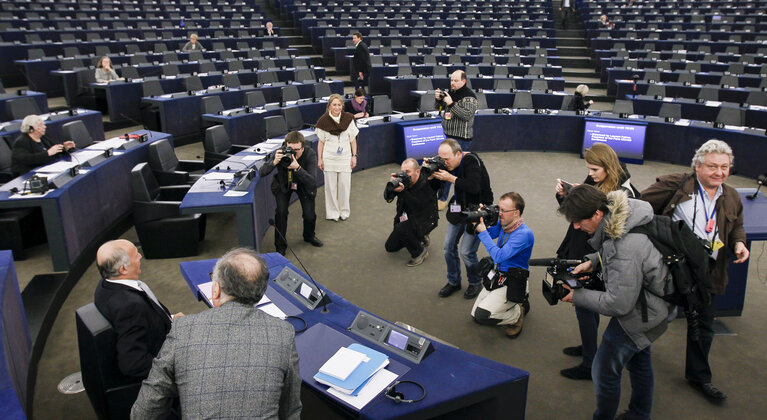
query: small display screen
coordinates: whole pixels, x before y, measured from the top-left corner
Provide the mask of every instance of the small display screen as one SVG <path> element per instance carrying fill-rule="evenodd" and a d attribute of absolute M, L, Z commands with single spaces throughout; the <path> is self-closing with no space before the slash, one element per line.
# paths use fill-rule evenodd
<path fill-rule="evenodd" d="M 431 157 L 437 155 L 437 151 L 440 144 L 446 137 L 440 122 L 431 124 L 409 125 L 403 127 L 403 131 L 406 157 L 410 158 L 421 159 L 425 157 Z"/>
<path fill-rule="evenodd" d="M 390 345 L 404 351 L 407 344 L 408 338 L 407 336 L 396 331 L 392 330 L 389 335 L 386 342 Z"/>
<path fill-rule="evenodd" d="M 600 142 L 608 145 L 614 150 L 620 159 L 626 161 L 634 163 L 642 163 L 644 158 L 645 136 L 647 127 L 646 123 L 636 123 L 596 120 L 590 120 L 586 119 L 583 140 L 583 150 L 590 147 L 594 144 Z"/>

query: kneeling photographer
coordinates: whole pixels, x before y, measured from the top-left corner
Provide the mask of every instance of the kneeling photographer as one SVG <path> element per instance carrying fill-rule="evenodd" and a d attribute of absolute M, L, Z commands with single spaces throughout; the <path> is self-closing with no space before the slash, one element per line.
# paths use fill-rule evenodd
<path fill-rule="evenodd" d="M 673 291 L 668 267 L 664 262 L 664 258 L 645 234 L 630 232 L 634 228 L 653 222 L 653 209 L 648 203 L 628 198 L 626 191 L 618 190 L 607 194 L 590 185 L 579 185 L 568 192 L 558 210 L 574 227 L 592 236 L 588 243 L 598 252 L 585 256 L 587 261 L 576 266 L 571 273 L 575 275 L 601 269 L 605 291 L 590 290 L 574 282 L 573 286 L 563 285 L 571 291 L 561 301 L 611 317 L 592 365 L 592 377 L 595 385 L 596 403 L 595 419 L 614 419 L 619 406 L 622 370 L 626 367 L 631 377 L 632 393 L 626 418 L 650 419 L 653 391 L 653 376 L 650 346 L 665 331 L 672 306 L 662 298 Z"/>
<path fill-rule="evenodd" d="M 297 195 L 302 206 L 303 220 L 303 240 L 316 247 L 322 247 L 323 243 L 315 236 L 316 215 L 315 208 L 315 200 L 317 188 L 317 183 L 314 171 L 317 166 L 317 153 L 310 147 L 306 147 L 304 136 L 300 132 L 294 131 L 287 134 L 283 145 L 265 158 L 265 162 L 259 171 L 259 175 L 263 178 L 277 168 L 277 172 L 272 181 L 271 190 L 276 200 L 275 227 L 275 249 L 284 256 L 287 246 L 285 238 L 290 199 L 294 191 Z"/>
<path fill-rule="evenodd" d="M 384 191 L 385 201 L 390 202 L 397 198 L 397 212 L 394 219 L 394 227 L 385 244 L 386 252 L 396 252 L 405 247 L 412 256 L 407 265 L 411 267 L 421 265 L 428 255 L 429 234 L 438 224 L 437 198 L 436 193 L 440 186 L 438 181 L 429 181 L 427 168 L 421 168 L 416 160 L 408 157 L 401 165 L 401 172 L 392 175 Z"/>
<path fill-rule="evenodd" d="M 525 205 L 524 199 L 517 192 L 509 192 L 501 196 L 496 206 L 483 207 L 479 212 L 468 212 L 468 222 L 476 222 L 476 216 L 480 216 L 475 228 L 479 239 L 491 256 L 482 259 L 479 264 L 483 287 L 473 306 L 471 314 L 475 321 L 484 325 L 503 325 L 508 338 L 516 338 L 521 333 L 525 314 L 530 309 L 527 295 L 528 261 L 531 255 L 534 243 L 534 236 L 529 227 L 525 224 L 522 216 Z M 497 243 L 492 242 L 494 238 L 498 238 Z M 486 222 L 492 226 L 487 227 Z"/>

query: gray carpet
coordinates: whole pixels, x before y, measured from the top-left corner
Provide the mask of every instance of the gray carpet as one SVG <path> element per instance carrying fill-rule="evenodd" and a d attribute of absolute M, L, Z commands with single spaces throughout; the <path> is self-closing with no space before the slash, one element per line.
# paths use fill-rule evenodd
<path fill-rule="evenodd" d="M 468 351 L 531 372 L 527 403 L 528 419 L 590 418 L 595 405 L 592 382 L 568 380 L 559 375 L 558 370 L 576 365 L 580 360 L 561 353 L 562 347 L 579 344 L 579 336 L 573 308 L 565 303 L 551 307 L 541 298 L 540 283 L 544 270 L 533 268 L 530 281 L 531 310 L 519 339 L 506 339 L 501 328 L 476 325 L 468 316 L 472 303 L 458 294 L 443 300 L 436 295 L 445 282 L 445 265 L 441 248 L 445 230 L 444 217 L 431 237 L 430 255 L 421 267 L 407 268 L 407 251 L 388 255 L 382 247 L 392 225 L 395 204 L 388 204 L 382 199 L 383 185 L 398 165 L 386 165 L 354 174 L 352 182 L 352 214 L 347 222 L 324 221 L 324 192 L 319 190 L 317 235 L 327 245 L 317 249 L 301 241 L 300 209 L 296 203 L 289 221 L 287 238 L 316 280 L 352 302 L 386 319 L 405 322 Z M 743 317 L 723 319 L 737 335 L 716 337 L 711 354 L 714 382 L 730 395 L 725 405 L 711 405 L 687 386 L 683 378 L 686 323 L 682 320 L 672 322 L 667 333 L 653 345 L 655 380 L 653 419 L 731 419 L 762 418 L 767 411 L 767 401 L 760 395 L 767 386 L 763 321 L 767 318 L 765 278 L 764 245 L 758 242 L 752 251 L 748 288 Z M 489 169 L 496 198 L 506 191 L 519 191 L 528 203 L 523 216 L 537 238 L 532 257 L 552 257 L 568 225 L 556 212 L 555 178 L 581 183 L 586 174 L 584 162 L 575 154 L 529 152 L 481 153 Z M 92 293 L 98 277 L 93 265 L 70 294 L 55 324 L 40 365 L 35 396 L 35 419 L 94 418 L 86 394 L 62 395 L 55 390 L 59 379 L 80 369 L 75 336 L 74 309 L 92 301 Z M 142 261 L 142 277 L 171 310 L 195 313 L 206 309 L 194 297 L 179 274 L 179 261 L 214 258 L 237 244 L 233 216 L 221 214 L 209 216 L 207 235 L 200 255 L 194 258 Z M 651 162 L 629 166 L 635 185 L 642 190 L 658 175 L 683 170 L 680 166 Z M 35 248 L 31 260 L 17 263 L 22 288 L 33 274 L 51 270 L 46 247 Z M 179 158 L 192 158 L 202 154 L 200 143 L 178 148 Z M 737 187 L 751 187 L 755 181 L 733 176 L 729 183 Z M 621 410 L 628 406 L 630 384 L 625 374 Z M 267 232 L 262 252 L 273 252 L 273 231 Z M 130 240 L 138 240 L 132 229 L 123 236 Z M 304 411 L 303 418 L 313 418 L 312 413 Z M 602 318 L 602 330 L 608 319 Z"/>

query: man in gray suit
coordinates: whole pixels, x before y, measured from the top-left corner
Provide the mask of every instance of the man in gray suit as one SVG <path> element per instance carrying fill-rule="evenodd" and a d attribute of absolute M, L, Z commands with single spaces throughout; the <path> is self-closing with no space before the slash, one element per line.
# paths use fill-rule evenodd
<path fill-rule="evenodd" d="M 251 249 L 238 248 L 228 252 L 218 261 L 213 270 L 212 302 L 215 308 L 181 318 L 175 322 L 140 391 L 131 413 L 131 419 L 159 419 L 168 416 L 174 398 L 179 398 L 182 418 L 260 418 L 299 419 L 302 406 L 300 399 L 301 380 L 293 329 L 288 323 L 272 317 L 254 307 L 263 295 L 270 277 L 265 260 Z"/>

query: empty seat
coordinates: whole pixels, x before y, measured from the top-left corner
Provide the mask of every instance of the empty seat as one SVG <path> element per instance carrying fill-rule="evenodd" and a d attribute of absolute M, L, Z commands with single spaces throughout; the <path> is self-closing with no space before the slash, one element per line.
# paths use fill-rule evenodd
<path fill-rule="evenodd" d="M 312 69 L 304 68 L 306 69 L 301 69 L 295 70 L 293 78 L 294 81 L 308 83 L 313 83 L 316 79 L 315 75 Z"/>
<path fill-rule="evenodd" d="M 515 109 L 532 109 L 533 105 L 532 96 L 530 92 L 526 91 L 520 91 L 515 94 L 513 103 L 512 107 Z"/>
<path fill-rule="evenodd" d="M 239 88 L 241 85 L 241 81 L 238 75 L 236 74 L 224 74 L 222 78 L 222 82 L 226 87 L 231 88 Z"/>
<path fill-rule="evenodd" d="M 487 109 L 488 107 L 487 100 L 484 92 L 476 92 L 475 94 L 477 101 L 477 109 Z"/>
<path fill-rule="evenodd" d="M 499 79 L 494 82 L 494 87 L 492 88 L 496 91 L 509 91 L 515 88 L 515 83 L 514 79 Z"/>
<path fill-rule="evenodd" d="M 203 90 L 204 88 L 203 84 L 199 76 L 189 76 L 184 79 L 184 87 L 186 91 L 196 91 Z"/>
<path fill-rule="evenodd" d="M 215 64 L 212 62 L 201 62 L 199 66 L 199 72 L 201 73 L 205 73 L 209 74 L 217 71 Z"/>
<path fill-rule="evenodd" d="M 666 95 L 666 90 L 665 86 L 656 84 L 649 84 L 647 90 L 646 95 L 653 96 L 653 97 L 658 96 L 665 97 Z"/>
<path fill-rule="evenodd" d="M 286 125 L 286 133 L 290 131 L 298 131 L 304 129 L 305 127 L 304 121 L 299 106 L 291 106 L 282 109 L 281 113 Z M 266 137 L 270 139 L 268 127 L 267 129 Z M 276 137 L 275 135 L 270 137 Z"/>
<path fill-rule="evenodd" d="M 147 63 L 147 59 L 145 55 L 134 55 L 130 57 L 130 63 L 131 65 L 135 65 Z"/>
<path fill-rule="evenodd" d="M 41 59 L 45 57 L 45 53 L 43 49 L 29 49 L 27 55 L 28 53 L 28 59 L 30 60 Z"/>
<path fill-rule="evenodd" d="M 724 106 L 720 108 L 720 109 L 715 120 L 718 123 L 722 123 L 726 125 L 742 126 L 744 121 L 743 109 L 725 106 Z"/>
<path fill-rule="evenodd" d="M 719 101 L 719 89 L 710 87 L 702 87 L 698 94 L 698 99 L 701 99 L 713 101 Z"/>
<path fill-rule="evenodd" d="M 747 103 L 751 105 L 767 106 L 767 92 L 761 91 L 751 91 L 747 98 Z"/>
<path fill-rule="evenodd" d="M 263 107 L 266 102 L 264 95 L 262 91 L 258 90 L 259 91 L 255 91 L 247 92 L 245 98 L 245 105 L 251 107 Z"/>
<path fill-rule="evenodd" d="M 372 97 L 373 103 L 373 108 L 372 115 L 384 115 L 392 113 L 392 107 L 390 98 L 386 95 L 377 95 Z M 427 94 L 423 96 L 428 96 Z"/>
<path fill-rule="evenodd" d="M 273 83 L 277 83 L 278 82 L 278 78 L 276 72 L 266 71 L 268 72 L 259 72 L 257 75 L 257 82 L 261 84 Z"/>
<path fill-rule="evenodd" d="M 660 117 L 668 118 L 681 119 L 682 117 L 682 111 L 681 104 L 675 103 L 662 103 L 659 112 Z"/>
<path fill-rule="evenodd" d="M 244 70 L 244 67 L 242 61 L 238 60 L 232 60 L 227 63 L 228 65 L 228 70 L 233 71 L 237 71 Z"/>
<path fill-rule="evenodd" d="M 264 118 L 265 134 L 265 138 L 267 139 L 285 136 L 287 134 L 288 130 L 287 124 L 284 117 L 281 115 L 277 116 L 273 116 Z"/>
<path fill-rule="evenodd" d="M 418 106 L 418 111 L 423 112 L 428 112 L 436 110 L 436 104 L 434 96 L 427 93 L 420 96 Z"/>
<path fill-rule="evenodd" d="M 327 97 L 332 94 L 329 84 L 323 82 L 319 82 L 314 84 L 313 89 L 314 87 L 314 98 L 318 99 Z"/>
<path fill-rule="evenodd" d="M 201 110 L 203 114 L 211 114 L 216 115 L 225 109 L 224 108 L 220 96 L 216 95 L 208 96 L 202 98 L 201 106 Z"/>
<path fill-rule="evenodd" d="M 545 80 L 537 79 L 539 80 L 533 80 L 531 86 L 531 91 L 541 92 L 545 92 L 548 88 L 548 82 Z"/>
<path fill-rule="evenodd" d="M 76 68 L 80 68 L 84 67 L 83 63 L 81 59 L 73 58 L 67 58 L 69 59 L 64 59 L 60 61 L 60 66 L 61 70 L 73 70 Z"/>
<path fill-rule="evenodd" d="M 613 109 L 613 113 L 624 114 L 633 114 L 634 112 L 633 106 L 633 102 L 626 100 L 616 100 Z"/>
<path fill-rule="evenodd" d="M 166 64 L 162 66 L 162 74 L 166 76 L 176 76 L 180 74 L 180 73 L 178 65 L 174 64 Z"/>
<path fill-rule="evenodd" d="M 176 155 L 173 147 L 167 139 L 161 139 L 150 144 L 149 151 L 149 164 L 151 169 L 160 185 L 175 185 L 192 184 L 205 173 L 204 161 L 179 160 Z"/>
<path fill-rule="evenodd" d="M 62 137 L 63 141 L 73 141 L 77 149 L 82 149 L 92 144 L 93 140 L 88 130 L 85 125 L 80 119 L 76 121 L 72 121 L 67 123 L 62 126 L 63 135 Z"/>
<path fill-rule="evenodd" d="M 286 86 L 281 88 L 281 101 L 284 103 L 291 101 L 297 101 L 301 99 L 298 90 L 297 86 Z"/>
<path fill-rule="evenodd" d="M 206 129 L 203 141 L 205 156 L 204 154 L 205 169 L 208 170 L 222 161 L 235 154 L 243 150 L 248 147 L 242 146 L 232 145 L 228 134 L 224 126 L 220 125 L 215 125 Z"/>
<path fill-rule="evenodd" d="M 574 96 L 572 95 L 566 95 L 562 97 L 562 102 L 560 108 L 560 110 L 572 110 L 573 105 L 572 104 L 574 100 Z"/>
<path fill-rule="evenodd" d="M 17 99 L 8 100 L 5 105 L 7 114 L 6 121 L 21 119 L 29 115 L 42 113 L 35 99 L 31 97 L 22 97 Z"/>

